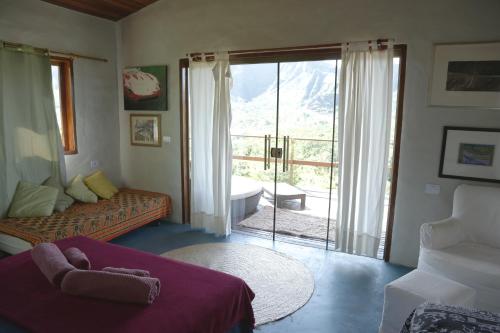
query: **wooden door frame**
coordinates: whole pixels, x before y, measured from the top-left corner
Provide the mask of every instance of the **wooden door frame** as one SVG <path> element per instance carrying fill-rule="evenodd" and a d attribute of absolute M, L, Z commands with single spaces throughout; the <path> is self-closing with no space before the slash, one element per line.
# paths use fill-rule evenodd
<path fill-rule="evenodd" d="M 400 60 L 398 88 L 398 93 L 396 113 L 396 120 L 393 156 L 393 167 L 391 179 L 391 188 L 389 202 L 389 208 L 387 222 L 386 236 L 384 248 L 384 255 L 383 257 L 384 261 L 389 262 L 392 245 L 392 240 L 395 212 L 398 177 L 399 173 L 400 152 L 403 118 L 404 98 L 406 71 L 407 47 L 404 43 L 399 45 L 395 45 L 395 56 L 399 56 Z"/>
<path fill-rule="evenodd" d="M 186 58 L 179 60 L 179 78 L 180 100 L 180 122 L 181 168 L 181 178 L 182 200 L 182 224 L 190 224 L 190 169 L 189 146 L 189 102 L 188 87 L 189 81 L 188 76 L 189 60 Z"/>
<path fill-rule="evenodd" d="M 393 153 L 393 164 L 391 180 L 391 186 L 384 253 L 384 261 L 389 261 L 392 242 L 392 234 L 394 222 L 399 165 L 403 115 L 405 78 L 406 76 L 406 62 L 407 46 L 404 44 L 398 44 L 394 46 L 394 56 L 400 58 L 398 100 L 396 111 L 395 143 Z M 182 215 L 183 223 L 187 224 L 190 223 L 190 181 L 189 177 L 190 173 L 189 148 L 189 107 L 188 84 L 188 75 L 189 61 L 187 58 L 179 59 L 180 116 L 181 174 L 182 202 Z M 331 48 L 308 50 L 307 47 L 297 47 L 297 50 L 280 50 L 278 49 L 274 52 L 260 52 L 257 50 L 253 52 L 230 54 L 230 64 L 250 64 L 255 63 L 278 62 L 336 59 L 340 59 L 342 51 L 338 48 Z"/>

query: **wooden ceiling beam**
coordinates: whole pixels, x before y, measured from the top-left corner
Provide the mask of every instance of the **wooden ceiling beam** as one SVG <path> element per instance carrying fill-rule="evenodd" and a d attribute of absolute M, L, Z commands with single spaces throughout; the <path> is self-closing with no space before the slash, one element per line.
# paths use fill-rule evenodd
<path fill-rule="evenodd" d="M 119 20 L 135 12 L 152 3 L 158 0 L 41 0 L 43 1 L 69 9 L 74 10 L 95 16 L 108 19 L 115 21 Z"/>

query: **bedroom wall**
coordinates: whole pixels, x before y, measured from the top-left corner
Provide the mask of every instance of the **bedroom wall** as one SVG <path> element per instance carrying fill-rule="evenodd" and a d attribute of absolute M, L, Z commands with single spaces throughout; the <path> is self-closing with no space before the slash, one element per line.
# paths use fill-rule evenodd
<path fill-rule="evenodd" d="M 252 1 L 234 0 L 207 1 L 203 0 L 168 0 L 158 2 L 119 22 L 121 33 L 120 66 L 163 64 L 169 65 L 168 84 L 169 111 L 161 113 L 164 135 L 171 136 L 172 142 L 160 148 L 130 147 L 128 115 L 120 105 L 121 157 L 124 182 L 131 186 L 167 192 L 174 197 L 174 221 L 181 222 L 180 148 L 179 143 L 179 95 L 178 62 L 187 52 L 265 48 L 374 39 L 382 37 L 395 38 L 397 42 L 408 44 L 406 87 L 400 167 L 391 262 L 412 266 L 416 266 L 419 246 L 419 228 L 422 223 L 447 217 L 451 213 L 453 191 L 460 181 L 437 178 L 442 130 L 443 125 L 500 127 L 500 111 L 432 107 L 428 106 L 428 87 L 432 66 L 432 43 L 486 41 L 500 40 L 500 2 L 493 0 L 474 1 L 464 0 L 419 1 L 403 0 L 318 0 L 308 1 L 306 6 L 304 0 L 256 0 Z M 441 184 L 441 194 L 433 196 L 424 193 L 425 183 Z"/>
<path fill-rule="evenodd" d="M 121 167 L 120 163 L 118 107 L 116 72 L 116 23 L 59 7 L 37 0 L 0 0 L 0 40 L 16 42 L 57 50 L 94 56 L 108 59 L 107 63 L 78 58 L 74 59 L 74 93 L 78 154 L 65 156 L 68 180 L 80 173 L 85 175 L 91 172 L 90 160 L 99 160 L 99 167 L 117 184 L 121 184 Z"/>

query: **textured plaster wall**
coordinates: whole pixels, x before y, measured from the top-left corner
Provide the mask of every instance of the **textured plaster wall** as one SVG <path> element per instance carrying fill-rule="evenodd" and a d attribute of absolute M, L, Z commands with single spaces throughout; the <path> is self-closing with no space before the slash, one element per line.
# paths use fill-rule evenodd
<path fill-rule="evenodd" d="M 121 185 L 121 173 L 119 139 L 120 134 L 118 112 L 118 93 L 116 71 L 116 23 L 66 9 L 36 0 L 0 0 L 0 40 L 22 43 L 50 49 L 90 55 L 108 59 L 107 63 L 77 58 L 74 61 L 74 96 L 78 150 L 78 155 L 66 155 L 67 176 L 69 180 L 77 174 L 87 174 L 91 172 L 90 160 L 99 160 L 99 167 L 117 184 Z"/>
<path fill-rule="evenodd" d="M 124 180 L 128 185 L 170 193 L 174 201 L 174 221 L 181 222 L 181 203 L 179 121 L 179 93 L 178 62 L 187 52 L 262 48 L 362 40 L 386 37 L 408 45 L 406 87 L 401 154 L 393 243 L 391 261 L 411 266 L 417 263 L 419 243 L 419 227 L 424 222 L 444 218 L 451 213 L 453 190 L 461 181 L 437 178 L 443 125 L 500 127 L 500 111 L 432 107 L 428 106 L 428 88 L 432 65 L 433 43 L 487 41 L 500 40 L 500 2 L 493 0 L 474 1 L 466 0 L 417 1 L 403 0 L 313 0 L 309 1 L 297 0 L 254 1 L 232 0 L 205 1 L 201 0 L 165 0 L 160 1 L 119 22 L 121 32 L 119 57 L 121 66 L 157 64 L 167 64 L 169 68 L 169 112 L 161 112 L 164 134 L 172 137 L 172 143 L 156 148 L 131 147 L 128 143 L 129 135 L 128 113 L 120 109 L 121 157 Z M 441 184 L 441 195 L 433 196 L 424 193 L 425 183 Z"/>

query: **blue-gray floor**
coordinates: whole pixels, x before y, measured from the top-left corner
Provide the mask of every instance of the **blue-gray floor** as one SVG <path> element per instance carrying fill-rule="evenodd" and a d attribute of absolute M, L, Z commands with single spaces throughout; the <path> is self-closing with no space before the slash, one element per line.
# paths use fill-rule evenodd
<path fill-rule="evenodd" d="M 158 254 L 173 249 L 189 245 L 210 242 L 235 242 L 253 244 L 273 249 L 282 252 L 303 262 L 314 273 L 316 286 L 313 296 L 305 306 L 286 318 L 258 327 L 255 332 L 270 332 L 291 333 L 296 332 L 333 333 L 337 332 L 350 333 L 361 332 L 366 333 L 377 332 L 382 310 L 384 285 L 389 282 L 410 271 L 409 268 L 389 264 L 379 260 L 329 251 L 282 242 L 273 242 L 268 239 L 260 238 L 234 232 L 229 238 L 219 238 L 197 231 L 190 230 L 188 226 L 163 222 L 156 226 L 147 226 L 131 232 L 112 241 L 114 243 Z"/>
<path fill-rule="evenodd" d="M 273 249 L 293 257 L 301 261 L 313 272 L 316 284 L 314 294 L 306 305 L 291 315 L 280 320 L 258 327 L 254 332 L 305 333 L 339 332 L 346 333 L 364 332 L 363 333 L 377 332 L 382 310 L 384 285 L 411 270 L 409 268 L 388 264 L 380 260 L 362 257 L 277 241 L 273 243 L 272 240 L 250 236 L 246 234 L 234 233 L 229 238 L 222 238 L 189 229 L 188 225 L 182 225 L 162 222 L 158 225 L 146 226 L 113 240 L 112 243 L 134 248 L 144 251 L 160 254 L 169 250 L 189 245 L 210 242 L 235 242 L 253 244 Z M 24 332 L 8 322 L 0 320 L 0 332 Z"/>

